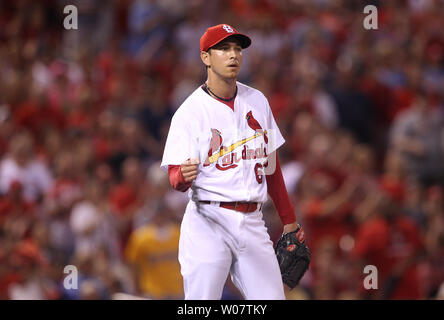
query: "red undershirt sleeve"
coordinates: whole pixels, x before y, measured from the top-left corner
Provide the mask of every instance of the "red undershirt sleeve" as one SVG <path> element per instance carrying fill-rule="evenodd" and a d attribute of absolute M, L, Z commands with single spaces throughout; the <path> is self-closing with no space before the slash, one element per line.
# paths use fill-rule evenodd
<path fill-rule="evenodd" d="M 287 192 L 277 154 L 276 155 L 276 168 L 275 172 L 271 175 L 266 175 L 267 187 L 267 191 L 271 198 L 281 219 L 281 220 L 284 225 L 296 222 L 296 218 L 293 205 L 292 205 Z"/>
<path fill-rule="evenodd" d="M 192 183 L 191 182 L 187 183 L 185 182 L 182 174 L 180 169 L 180 165 L 168 165 L 168 169 L 169 179 L 171 185 L 174 189 L 182 192 L 186 192 L 190 187 Z"/>

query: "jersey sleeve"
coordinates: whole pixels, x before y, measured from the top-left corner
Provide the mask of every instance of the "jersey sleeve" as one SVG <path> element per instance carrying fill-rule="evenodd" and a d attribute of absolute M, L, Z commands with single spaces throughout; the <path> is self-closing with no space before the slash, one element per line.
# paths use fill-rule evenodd
<path fill-rule="evenodd" d="M 276 155 L 276 168 L 275 172 L 271 175 L 266 175 L 267 186 L 267 190 L 274 204 L 282 222 L 284 225 L 296 222 L 296 218 L 293 205 L 292 205 L 287 191 L 285 185 L 278 157 Z"/>
<path fill-rule="evenodd" d="M 264 96 L 265 102 L 266 100 L 267 116 L 267 131 L 269 131 L 269 137 L 268 154 L 270 154 L 275 151 L 285 143 L 285 139 L 283 137 L 275 120 L 271 109 L 267 99 Z"/>
<path fill-rule="evenodd" d="M 169 179 L 171 185 L 174 189 L 182 192 L 186 192 L 191 186 L 191 182 L 187 183 L 185 182 L 182 174 L 179 165 L 168 165 L 168 169 Z"/>
<path fill-rule="evenodd" d="M 168 165 L 179 165 L 184 163 L 188 159 L 194 159 L 198 157 L 198 152 L 197 135 L 193 134 L 190 128 L 194 126 L 189 121 L 193 121 L 182 112 L 178 110 L 172 119 L 164 150 L 161 167 L 164 171 L 168 171 Z"/>

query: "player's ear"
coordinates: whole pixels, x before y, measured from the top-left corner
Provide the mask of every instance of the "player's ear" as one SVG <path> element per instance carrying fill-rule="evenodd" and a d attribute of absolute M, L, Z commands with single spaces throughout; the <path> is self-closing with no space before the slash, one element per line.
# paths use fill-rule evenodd
<path fill-rule="evenodd" d="M 206 67 L 210 67 L 210 51 L 201 51 L 201 59 L 203 63 L 204 63 Z"/>

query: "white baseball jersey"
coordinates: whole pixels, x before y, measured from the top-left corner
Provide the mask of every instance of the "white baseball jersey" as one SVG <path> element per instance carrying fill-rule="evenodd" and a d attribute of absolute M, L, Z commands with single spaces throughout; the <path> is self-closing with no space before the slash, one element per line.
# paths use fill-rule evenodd
<path fill-rule="evenodd" d="M 276 164 L 268 156 L 285 142 L 278 128 L 266 97 L 259 91 L 241 83 L 237 82 L 238 91 L 234 103 L 234 110 L 206 93 L 200 86 L 186 99 L 173 116 L 164 151 L 161 167 L 165 170 L 171 165 L 181 165 L 188 159 L 200 159 L 198 174 L 189 191 L 190 199 L 197 201 L 242 201 L 263 202 L 267 201 L 267 184 L 263 174 Z"/>

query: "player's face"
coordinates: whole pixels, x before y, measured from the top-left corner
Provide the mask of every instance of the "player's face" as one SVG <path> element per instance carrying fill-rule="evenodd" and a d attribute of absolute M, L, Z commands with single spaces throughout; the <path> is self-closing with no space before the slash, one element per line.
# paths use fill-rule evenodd
<path fill-rule="evenodd" d="M 208 60 L 211 71 L 219 75 L 224 78 L 237 78 L 242 64 L 242 49 L 240 43 L 235 39 L 228 39 L 212 47 L 208 55 Z"/>

